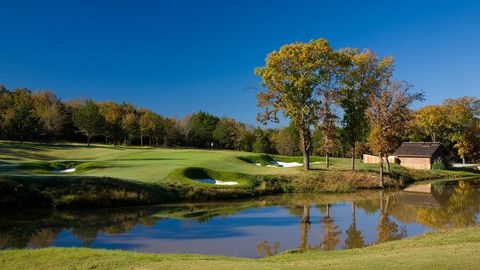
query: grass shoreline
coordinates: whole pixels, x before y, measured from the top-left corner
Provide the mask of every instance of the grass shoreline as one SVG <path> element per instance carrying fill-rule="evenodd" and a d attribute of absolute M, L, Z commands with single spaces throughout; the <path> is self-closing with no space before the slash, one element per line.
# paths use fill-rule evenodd
<path fill-rule="evenodd" d="M 302 253 L 285 252 L 275 256 L 258 259 L 252 259 L 205 255 L 183 254 L 151 254 L 128 251 L 81 248 L 48 248 L 32 250 L 8 250 L 0 251 L 0 265 L 2 269 L 93 269 L 195 269 L 331 269 L 376 269 L 380 268 L 397 269 L 450 269 L 454 268 L 475 269 L 480 258 L 480 226 L 456 229 L 417 236 L 412 238 L 382 243 L 363 248 L 355 249 L 323 252 L 317 251 L 310 251 Z"/>
<path fill-rule="evenodd" d="M 146 205 L 179 202 L 193 202 L 244 198 L 283 193 L 321 193 L 350 192 L 360 189 L 378 189 L 378 175 L 375 164 L 365 164 L 359 163 L 357 171 L 349 171 L 350 159 L 332 158 L 332 168 L 327 170 L 319 163 L 312 164 L 313 171 L 306 173 L 300 168 L 273 168 L 256 164 L 264 165 L 273 160 L 290 162 L 301 161 L 301 157 L 287 157 L 234 151 L 186 149 L 176 149 L 125 147 L 96 146 L 86 147 L 72 144 L 62 145 L 14 144 L 0 142 L 0 205 L 3 209 L 40 208 L 79 208 Z M 473 172 L 455 171 L 422 171 L 408 170 L 394 165 L 394 171 L 386 174 L 386 187 L 397 188 L 417 181 L 480 175 Z M 218 186 L 199 183 L 193 179 L 210 178 L 239 182 L 238 186 Z M 51 171 L 66 168 L 75 168 L 77 172 L 70 174 L 56 174 Z M 311 162 L 322 162 L 323 157 L 313 157 Z"/>

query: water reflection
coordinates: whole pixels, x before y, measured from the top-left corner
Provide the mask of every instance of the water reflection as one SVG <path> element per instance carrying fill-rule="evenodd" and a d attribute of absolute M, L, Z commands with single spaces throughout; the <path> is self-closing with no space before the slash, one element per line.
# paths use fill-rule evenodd
<path fill-rule="evenodd" d="M 132 208 L 107 209 L 91 211 L 28 211 L 2 214 L 0 221 L 0 248 L 38 248 L 52 246 L 83 246 L 97 248 L 117 248 L 152 252 L 199 253 L 249 257 L 271 256 L 287 249 L 303 249 L 330 250 L 356 248 L 424 233 L 433 230 L 469 226 L 479 223 L 480 203 L 480 181 L 440 181 L 427 187 L 418 187 L 412 192 L 369 191 L 337 195 L 298 195 L 288 194 L 245 201 L 193 204 L 185 204 Z"/>
<path fill-rule="evenodd" d="M 352 202 L 351 206 L 351 224 L 346 231 L 346 235 L 347 235 L 345 242 L 344 249 L 348 249 L 364 247 L 365 245 L 365 241 L 361 231 L 357 229 L 356 222 L 356 202 Z"/>

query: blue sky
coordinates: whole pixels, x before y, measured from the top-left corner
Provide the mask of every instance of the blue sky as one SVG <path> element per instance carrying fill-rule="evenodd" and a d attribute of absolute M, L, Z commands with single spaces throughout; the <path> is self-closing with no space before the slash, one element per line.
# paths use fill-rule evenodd
<path fill-rule="evenodd" d="M 480 1 L 244 1 L 41 1 L 0 1 L 0 82 L 9 88 L 26 87 L 34 90 L 47 89 L 53 90 L 64 100 L 81 97 L 89 97 L 100 100 L 128 101 L 138 106 L 143 106 L 167 116 L 179 116 L 199 110 L 205 110 L 218 115 L 231 117 L 255 125 L 256 103 L 256 92 L 253 88 L 258 86 L 260 80 L 253 75 L 253 68 L 263 65 L 266 54 L 284 44 L 324 37 L 336 48 L 346 47 L 369 48 L 381 55 L 393 55 L 396 60 L 395 78 L 408 81 L 426 93 L 426 101 L 415 106 L 438 103 L 446 97 L 479 96 L 480 91 Z"/>

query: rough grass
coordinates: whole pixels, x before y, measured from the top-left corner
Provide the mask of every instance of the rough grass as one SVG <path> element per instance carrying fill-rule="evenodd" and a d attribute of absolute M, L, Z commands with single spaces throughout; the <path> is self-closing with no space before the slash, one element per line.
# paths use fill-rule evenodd
<path fill-rule="evenodd" d="M 5 269 L 253 269 L 398 269 L 477 269 L 480 256 L 480 228 L 475 227 L 428 234 L 408 239 L 389 242 L 364 248 L 347 250 L 323 252 L 313 251 L 302 253 L 286 253 L 257 260 L 215 256 L 163 254 L 147 254 L 132 252 L 88 249 L 82 248 L 50 248 L 34 250 L 10 250 L 0 251 L 0 268 Z"/>

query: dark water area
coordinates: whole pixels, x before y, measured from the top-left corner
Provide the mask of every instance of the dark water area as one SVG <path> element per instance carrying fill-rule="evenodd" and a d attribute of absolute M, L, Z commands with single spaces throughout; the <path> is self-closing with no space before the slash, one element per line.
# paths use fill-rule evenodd
<path fill-rule="evenodd" d="M 84 247 L 128 250 L 152 253 L 194 253 L 256 258 L 273 255 L 286 250 L 298 248 L 303 249 L 329 250 L 355 248 L 418 235 L 441 229 L 472 226 L 480 222 L 480 181 L 465 180 L 461 181 L 442 181 L 416 189 L 418 192 L 372 190 L 345 194 L 322 194 L 316 195 L 288 194 L 238 201 L 207 203 L 191 203 L 157 206 L 74 211 L 58 210 L 3 212 L 0 217 L 0 249 L 18 248 L 67 247 Z"/>

